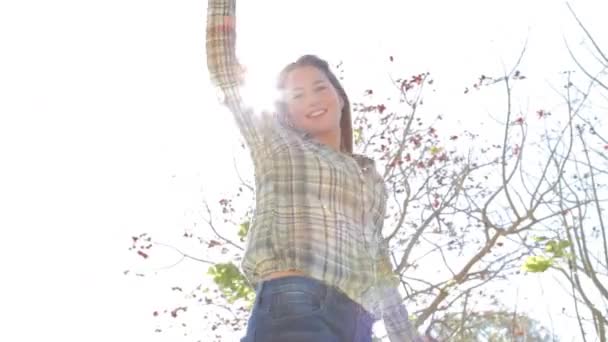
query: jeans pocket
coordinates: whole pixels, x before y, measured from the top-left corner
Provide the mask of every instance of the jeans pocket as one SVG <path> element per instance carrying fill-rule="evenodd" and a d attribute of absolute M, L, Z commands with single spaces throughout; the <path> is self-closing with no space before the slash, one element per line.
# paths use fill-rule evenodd
<path fill-rule="evenodd" d="M 321 296 L 318 294 L 310 292 L 298 290 L 289 290 L 275 293 L 272 297 L 269 309 L 269 314 L 273 320 L 280 320 L 298 318 L 308 316 L 319 313 L 322 309 L 323 305 Z"/>

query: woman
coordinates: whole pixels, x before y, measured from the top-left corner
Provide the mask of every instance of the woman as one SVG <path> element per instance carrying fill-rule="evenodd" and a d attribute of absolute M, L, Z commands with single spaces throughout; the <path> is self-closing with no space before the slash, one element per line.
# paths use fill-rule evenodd
<path fill-rule="evenodd" d="M 241 268 L 248 279 L 256 288 L 256 299 L 243 341 L 317 341 L 356 342 L 371 341 L 373 322 L 383 318 L 391 342 L 413 341 L 417 338 L 408 321 L 408 315 L 397 290 L 398 280 L 393 273 L 386 244 L 381 234 L 385 211 L 386 192 L 383 180 L 376 170 L 373 160 L 353 153 L 350 104 L 347 95 L 326 62 L 314 56 L 304 56 L 284 69 L 279 78 L 280 99 L 274 116 L 255 114 L 242 100 L 239 91 L 243 78 L 243 73 L 235 54 L 235 0 L 208 0 L 207 29 L 207 59 L 211 80 L 219 87 L 223 102 L 233 114 L 240 130 L 250 149 L 255 170 L 256 192 L 256 210 L 251 224 Z"/>

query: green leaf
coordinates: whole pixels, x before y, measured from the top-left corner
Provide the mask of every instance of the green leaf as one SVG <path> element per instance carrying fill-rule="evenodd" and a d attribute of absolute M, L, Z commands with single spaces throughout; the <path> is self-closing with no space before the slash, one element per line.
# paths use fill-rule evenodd
<path fill-rule="evenodd" d="M 357 128 L 353 129 L 353 140 L 355 144 L 356 145 L 361 144 L 363 140 L 362 128 Z"/>
<path fill-rule="evenodd" d="M 232 263 L 219 263 L 209 268 L 208 274 L 212 276 L 214 281 L 218 286 L 220 290 L 230 303 L 232 303 L 239 299 L 243 299 L 248 301 L 252 301 L 255 295 L 254 289 L 249 284 L 246 278 L 240 271 L 238 267 Z"/>
<path fill-rule="evenodd" d="M 437 146 L 432 146 L 430 150 L 430 153 L 433 155 L 435 155 L 442 151 L 442 148 Z"/>
<path fill-rule="evenodd" d="M 544 236 L 537 236 L 532 239 L 536 242 L 540 242 L 548 240 L 548 238 Z"/>
<path fill-rule="evenodd" d="M 238 235 L 242 243 L 243 242 L 244 242 L 248 233 L 249 229 L 250 223 L 249 221 L 245 221 L 239 225 L 239 228 Z"/>
<path fill-rule="evenodd" d="M 529 256 L 525 261 L 522 268 L 526 271 L 534 273 L 540 273 L 545 271 L 552 266 L 553 262 L 553 258 L 548 258 L 544 256 Z"/>
<path fill-rule="evenodd" d="M 554 241 L 556 240 L 552 240 L 548 242 L 547 243 L 545 247 L 546 252 L 551 253 L 552 253 L 554 258 L 559 258 L 564 257 L 567 252 L 567 250 L 571 245 L 571 243 L 567 240 L 562 240 Z"/>

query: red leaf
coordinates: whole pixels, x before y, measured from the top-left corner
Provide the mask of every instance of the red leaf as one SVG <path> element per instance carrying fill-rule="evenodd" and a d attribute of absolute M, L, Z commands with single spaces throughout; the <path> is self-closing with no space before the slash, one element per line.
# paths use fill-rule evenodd
<path fill-rule="evenodd" d="M 518 144 L 516 144 L 514 148 L 513 153 L 514 155 L 518 155 L 520 151 L 520 148 Z"/>
<path fill-rule="evenodd" d="M 450 139 L 451 140 L 457 140 L 458 138 L 458 136 L 454 135 L 455 136 L 451 136 Z"/>
<path fill-rule="evenodd" d="M 154 311 L 153 314 L 154 317 L 157 317 L 158 315 L 158 311 Z"/>
<path fill-rule="evenodd" d="M 171 311 L 171 316 L 174 318 L 176 318 L 179 311 L 183 311 L 185 312 L 187 311 L 187 307 L 179 307 Z"/>
<path fill-rule="evenodd" d="M 603 147 L 605 148 L 603 149 L 608 150 L 608 144 Z"/>
<path fill-rule="evenodd" d="M 536 112 L 538 116 L 539 120 L 540 119 L 544 117 L 550 116 L 552 114 L 549 112 L 545 111 L 541 109 Z"/>
<path fill-rule="evenodd" d="M 137 252 L 140 256 L 141 256 L 146 259 L 147 257 L 148 259 L 148 255 L 140 250 Z"/>
<path fill-rule="evenodd" d="M 383 104 L 381 104 L 377 106 L 377 108 L 380 114 L 381 114 L 386 110 L 386 106 Z"/>
<path fill-rule="evenodd" d="M 393 62 L 394 61 L 394 57 L 392 56 L 389 57 L 390 62 Z"/>
<path fill-rule="evenodd" d="M 365 95 L 371 95 L 373 94 L 373 90 L 371 89 L 369 89 L 365 91 Z"/>
<path fill-rule="evenodd" d="M 217 246 L 222 244 L 219 241 L 215 240 L 210 240 L 208 244 L 208 247 L 211 248 Z"/>
<path fill-rule="evenodd" d="M 521 117 L 517 118 L 514 122 L 514 124 L 522 125 L 524 122 L 524 121 L 523 117 Z"/>

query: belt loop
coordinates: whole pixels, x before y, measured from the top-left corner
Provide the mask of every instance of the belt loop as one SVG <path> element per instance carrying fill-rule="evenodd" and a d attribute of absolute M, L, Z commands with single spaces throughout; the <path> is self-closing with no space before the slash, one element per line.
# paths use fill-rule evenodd
<path fill-rule="evenodd" d="M 261 305 L 262 301 L 262 296 L 263 290 L 265 286 L 265 281 L 261 280 L 257 285 L 256 294 L 256 298 L 255 300 L 258 306 Z"/>

